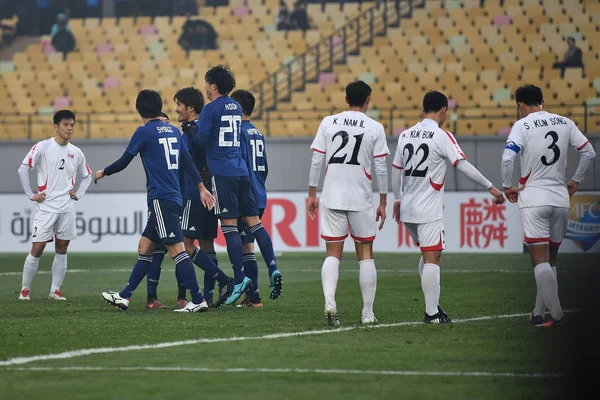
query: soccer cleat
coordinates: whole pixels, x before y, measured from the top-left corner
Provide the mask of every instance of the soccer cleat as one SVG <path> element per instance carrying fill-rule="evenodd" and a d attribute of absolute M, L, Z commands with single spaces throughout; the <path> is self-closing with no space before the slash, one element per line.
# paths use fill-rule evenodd
<path fill-rule="evenodd" d="M 153 300 L 146 303 L 145 308 L 148 309 L 167 309 L 168 307 L 164 305 L 157 299 L 153 299 Z"/>
<path fill-rule="evenodd" d="M 67 300 L 62 294 L 59 290 L 55 290 L 55 291 L 50 293 L 48 297 L 50 300 L 54 300 L 65 301 Z"/>
<path fill-rule="evenodd" d="M 124 311 L 128 309 L 130 299 L 128 298 L 122 298 L 119 294 L 118 292 L 114 292 L 110 291 L 108 292 L 102 292 L 102 296 L 105 301 L 110 304 Z"/>
<path fill-rule="evenodd" d="M 566 321 L 564 315 L 561 319 L 557 320 L 556 320 L 552 318 L 549 320 L 540 324 L 537 324 L 534 326 L 544 328 L 549 328 L 554 326 L 558 326 L 557 327 L 562 325 L 565 324 Z"/>
<path fill-rule="evenodd" d="M 209 309 L 208 305 L 204 299 L 200 304 L 195 304 L 192 302 L 188 302 L 185 307 L 179 309 L 175 309 L 174 312 L 205 312 Z"/>
<path fill-rule="evenodd" d="M 237 305 L 238 308 L 246 307 L 249 308 L 262 308 L 263 306 L 262 300 L 260 298 L 256 299 L 252 299 L 247 293 L 248 292 L 244 292 L 244 294 L 242 295 L 240 304 Z"/>
<path fill-rule="evenodd" d="M 177 304 L 179 308 L 185 308 L 188 303 L 189 302 L 185 299 L 178 299 Z"/>
<path fill-rule="evenodd" d="M 424 323 L 429 324 L 442 324 L 451 323 L 451 319 L 446 316 L 448 315 L 443 315 L 438 311 L 435 315 L 431 316 L 426 313 L 424 313 L 425 315 L 424 319 Z"/>
<path fill-rule="evenodd" d="M 438 313 L 448 321 L 446 322 L 452 322 L 448 315 L 439 304 L 438 306 Z"/>
<path fill-rule="evenodd" d="M 373 325 L 378 323 L 378 321 L 374 315 L 362 315 L 361 319 L 361 323 L 364 325 Z"/>
<path fill-rule="evenodd" d="M 215 308 L 219 307 L 225 303 L 228 298 L 232 293 L 234 288 L 234 279 L 229 277 L 227 278 L 227 282 L 228 283 L 224 284 L 219 283 L 218 290 L 219 295 L 217 302 L 213 304 Z"/>
<path fill-rule="evenodd" d="M 231 294 L 227 299 L 225 302 L 226 305 L 234 304 L 251 285 L 251 281 L 248 277 L 244 277 L 244 279 L 240 284 L 234 285 L 233 290 Z"/>
<path fill-rule="evenodd" d="M 30 290 L 28 289 L 23 289 L 20 291 L 19 300 L 30 300 Z"/>
<path fill-rule="evenodd" d="M 279 298 L 282 292 L 282 286 L 283 278 L 281 273 L 277 270 L 276 269 L 270 277 L 270 299 L 274 300 L 278 298 Z"/>
<path fill-rule="evenodd" d="M 538 315 L 534 316 L 532 315 L 534 314 L 530 314 L 528 318 L 528 319 L 532 324 L 536 326 L 544 324 L 546 322 L 543 316 Z"/>
<path fill-rule="evenodd" d="M 330 326 L 335 327 L 339 327 L 340 325 L 339 316 L 337 312 L 334 307 L 328 304 L 325 308 L 325 315 L 326 323 Z"/>

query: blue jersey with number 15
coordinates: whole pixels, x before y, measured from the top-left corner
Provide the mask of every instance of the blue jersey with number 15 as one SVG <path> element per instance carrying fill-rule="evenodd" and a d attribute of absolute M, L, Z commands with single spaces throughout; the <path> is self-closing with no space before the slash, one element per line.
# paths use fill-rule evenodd
<path fill-rule="evenodd" d="M 179 180 L 179 169 L 180 153 L 188 151 L 182 139 L 178 129 L 174 126 L 159 120 L 152 120 L 137 128 L 131 139 L 125 152 L 133 156 L 140 155 L 147 179 L 148 200 L 157 199 L 171 200 L 182 206 L 182 197 Z"/>
<path fill-rule="evenodd" d="M 245 163 L 241 156 L 240 141 L 240 130 L 242 111 L 241 107 L 238 103 L 228 96 L 222 96 L 212 101 L 202 109 L 199 121 L 197 122 L 198 132 L 201 135 L 208 135 L 206 150 L 207 163 L 212 176 L 248 176 L 248 171 Z"/>
<path fill-rule="evenodd" d="M 242 121 L 241 130 L 242 154 L 247 166 L 252 187 L 252 191 L 259 209 L 266 208 L 267 195 L 266 188 L 266 182 L 268 171 L 267 157 L 264 137 L 260 131 L 249 121 Z"/>

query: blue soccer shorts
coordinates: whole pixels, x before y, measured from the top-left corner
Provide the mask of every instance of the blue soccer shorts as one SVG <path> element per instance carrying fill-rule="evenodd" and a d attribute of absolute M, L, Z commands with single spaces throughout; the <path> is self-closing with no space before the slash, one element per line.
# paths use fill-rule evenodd
<path fill-rule="evenodd" d="M 214 213 L 220 219 L 236 219 L 247 216 L 259 216 L 258 209 L 252 191 L 250 180 L 248 176 L 240 177 L 218 176 L 212 176 L 212 192 L 215 198 L 215 204 Z"/>
<path fill-rule="evenodd" d="M 184 204 L 181 219 L 181 228 L 184 236 L 190 238 L 201 240 L 213 240 L 217 237 L 218 223 L 218 219 L 214 213 L 206 209 L 199 198 L 197 199 L 184 199 Z"/>
<path fill-rule="evenodd" d="M 169 200 L 157 199 L 151 199 L 148 204 L 148 218 L 147 223 L 142 235 L 155 243 L 172 244 L 183 242 L 183 236 L 180 219 L 182 208 L 179 204 Z"/>

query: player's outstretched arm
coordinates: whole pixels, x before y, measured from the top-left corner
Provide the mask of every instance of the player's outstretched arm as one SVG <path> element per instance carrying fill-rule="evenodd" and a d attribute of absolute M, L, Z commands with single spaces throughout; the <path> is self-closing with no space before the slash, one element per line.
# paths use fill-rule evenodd
<path fill-rule="evenodd" d="M 311 163 L 311 167 L 309 177 L 309 188 L 307 206 L 307 212 L 309 217 L 313 220 L 315 219 L 318 211 L 318 205 L 319 201 L 317 197 L 317 189 L 320 177 L 321 171 L 325 158 L 325 154 L 319 151 L 314 151 Z"/>
<path fill-rule="evenodd" d="M 569 195 L 571 197 L 575 194 L 578 189 L 579 185 L 593 165 L 596 154 L 591 144 L 588 141 L 586 144 L 578 148 L 578 150 L 580 153 L 580 159 L 578 167 L 575 173 L 572 177 L 567 184 Z"/>
<path fill-rule="evenodd" d="M 467 177 L 471 181 L 488 190 L 489 192 L 495 199 L 496 204 L 500 204 L 504 203 L 505 199 L 501 191 L 494 186 L 493 186 L 491 182 L 486 178 L 469 162 L 465 158 L 457 162 L 456 166 L 457 170 Z"/>
<path fill-rule="evenodd" d="M 97 181 L 101 179 L 105 176 L 109 176 L 117 173 L 125 169 L 131 162 L 135 156 L 126 151 L 119 159 L 108 166 L 101 170 L 96 171 L 93 178 L 95 184 L 97 184 Z"/>

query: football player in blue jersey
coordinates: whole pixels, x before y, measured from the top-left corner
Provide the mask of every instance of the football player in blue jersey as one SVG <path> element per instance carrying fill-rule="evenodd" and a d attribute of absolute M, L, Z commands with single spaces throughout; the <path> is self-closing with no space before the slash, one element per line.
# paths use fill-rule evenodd
<path fill-rule="evenodd" d="M 120 292 L 103 292 L 102 296 L 105 301 L 122 310 L 128 310 L 130 296 L 143 279 L 152 261 L 152 256 L 156 243 L 163 243 L 174 261 L 182 282 L 191 292 L 192 300 L 184 308 L 173 310 L 177 312 L 202 312 L 208 310 L 208 306 L 199 288 L 193 264 L 184 246 L 180 220 L 183 202 L 179 181 L 179 164 L 186 173 L 190 174 L 199 191 L 201 202 L 209 209 L 214 207 L 214 197 L 205 187 L 178 129 L 171 125 L 161 121 L 162 101 L 160 94 L 152 90 L 141 90 L 136 100 L 136 109 L 144 121 L 144 125 L 137 128 L 121 158 L 102 170 L 97 171 L 94 175 L 94 182 L 121 171 L 126 168 L 139 152 L 147 178 L 148 220 L 138 246 L 138 259 L 133 269 L 126 287 Z"/>
<path fill-rule="evenodd" d="M 238 102 L 242 108 L 242 117 L 240 137 L 242 155 L 249 173 L 252 191 L 259 211 L 259 217 L 262 218 L 267 203 L 266 182 L 268 171 L 268 164 L 264 136 L 250 121 L 250 117 L 254 109 L 255 103 L 255 98 L 251 92 L 244 90 L 237 90 L 231 94 L 231 98 Z M 258 279 L 258 267 L 254 250 L 254 236 L 250 231 L 248 226 L 243 220 L 239 218 L 238 225 L 243 244 L 243 254 L 244 272 L 252 280 L 252 287 L 242 295 L 240 306 L 255 307 L 263 307 L 259 292 Z M 270 260 L 264 259 L 268 267 Z M 269 276 L 273 273 L 269 268 Z"/>
<path fill-rule="evenodd" d="M 208 70 L 205 75 L 205 87 L 207 98 L 212 101 L 204 107 L 197 122 L 198 132 L 194 137 L 198 145 L 206 145 L 207 164 L 211 174 L 212 193 L 215 199 L 215 213 L 221 221 L 221 228 L 227 243 L 227 251 L 234 270 L 235 285 L 232 293 L 225 303 L 234 304 L 253 282 L 243 273 L 243 244 L 237 227 L 238 218 L 242 218 L 249 227 L 249 232 L 253 234 L 270 269 L 270 299 L 276 299 L 281 295 L 283 277 L 277 269 L 271 238 L 260 222 L 259 213 L 254 197 L 246 164 L 241 155 L 240 138 L 242 114 L 241 106 L 228 95 L 235 86 L 235 79 L 231 71 L 226 67 L 219 65 Z"/>

